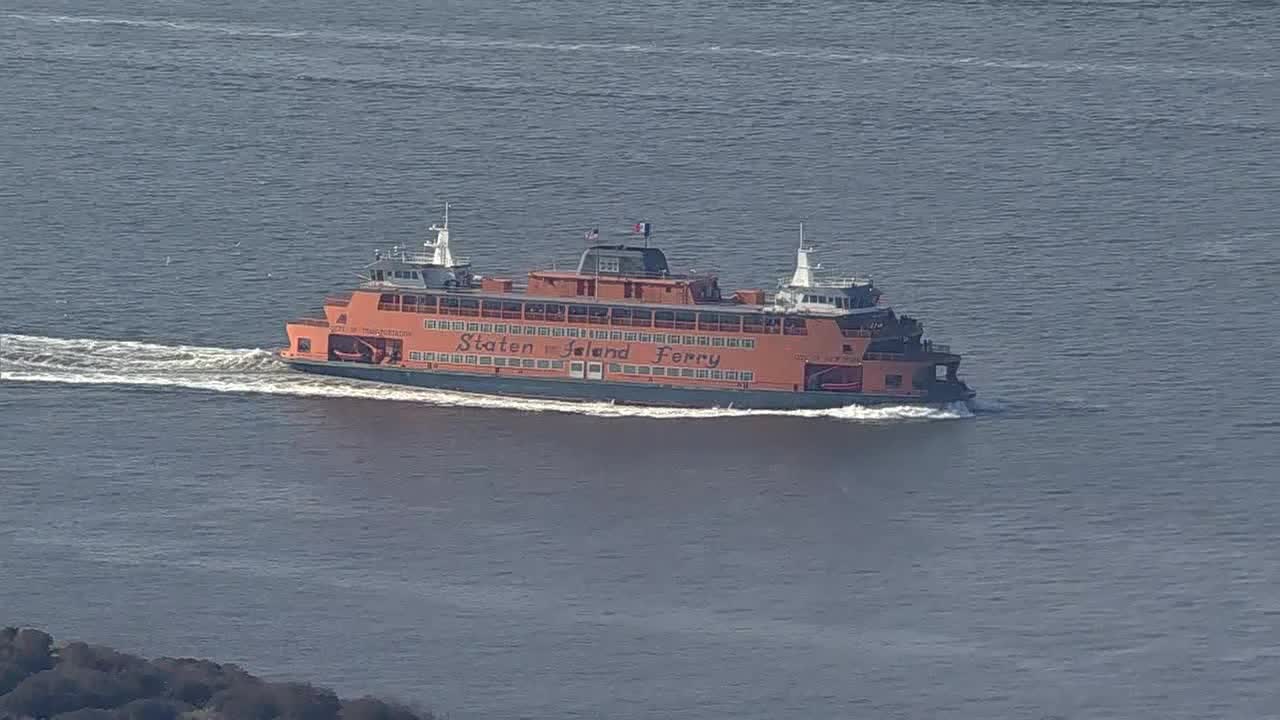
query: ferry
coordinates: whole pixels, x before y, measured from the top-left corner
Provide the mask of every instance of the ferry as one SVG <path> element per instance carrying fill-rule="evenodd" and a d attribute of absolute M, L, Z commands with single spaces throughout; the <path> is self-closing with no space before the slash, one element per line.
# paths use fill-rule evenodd
<path fill-rule="evenodd" d="M 812 409 L 884 404 L 944 405 L 973 398 L 976 394 L 957 376 L 961 358 L 946 346 L 925 339 L 921 321 L 894 312 L 868 277 L 820 277 L 801 231 L 794 273 L 771 293 L 760 289 L 722 290 L 715 272 L 674 273 L 663 250 L 650 246 L 651 224 L 642 222 L 633 228 L 644 244 L 601 244 L 593 230 L 575 268 L 531 270 L 524 282 L 473 273 L 471 262 L 452 253 L 446 204 L 444 223 L 429 227 L 436 235 L 419 249 L 397 247 L 375 254 L 356 288 L 325 297 L 322 311 L 287 323 L 288 346 L 276 355 L 296 370 L 340 377 L 489 395 L 693 408 Z"/>

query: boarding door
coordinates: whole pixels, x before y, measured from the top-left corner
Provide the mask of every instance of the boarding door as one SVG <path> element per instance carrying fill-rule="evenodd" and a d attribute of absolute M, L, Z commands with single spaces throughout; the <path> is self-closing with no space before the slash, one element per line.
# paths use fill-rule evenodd
<path fill-rule="evenodd" d="M 603 364 L 599 362 L 588 362 L 586 369 L 586 377 L 590 380 L 603 380 Z"/>
<path fill-rule="evenodd" d="M 572 378 L 582 379 L 586 377 L 586 363 L 582 361 L 570 361 L 569 366 L 569 373 Z"/>

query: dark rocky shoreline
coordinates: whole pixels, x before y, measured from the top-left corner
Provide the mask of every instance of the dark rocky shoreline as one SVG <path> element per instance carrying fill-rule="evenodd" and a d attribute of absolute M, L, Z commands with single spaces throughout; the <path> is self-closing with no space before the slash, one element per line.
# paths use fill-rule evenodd
<path fill-rule="evenodd" d="M 0 630 L 0 720 L 57 718 L 61 720 L 286 720 L 431 720 L 432 714 L 375 698 L 342 699 L 329 690 L 297 682 L 267 682 L 234 665 L 187 658 L 159 658 L 152 660 L 81 642 L 57 643 L 48 634 L 37 629 L 8 627 Z"/>

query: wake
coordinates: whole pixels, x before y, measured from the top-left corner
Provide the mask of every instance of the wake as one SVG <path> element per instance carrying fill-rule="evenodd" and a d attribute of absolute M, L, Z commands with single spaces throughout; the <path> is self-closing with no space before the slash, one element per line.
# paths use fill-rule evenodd
<path fill-rule="evenodd" d="M 397 386 L 304 374 L 292 370 L 266 350 L 156 344 L 121 340 L 75 339 L 7 334 L 0 335 L 0 382 L 14 382 L 161 387 L 223 393 L 256 394 L 410 402 L 436 406 L 500 409 L 528 412 L 558 412 L 608 418 L 694 419 L 769 416 L 833 419 L 869 423 L 921 420 L 945 420 L 972 417 L 972 413 L 963 402 L 939 408 L 906 405 L 869 407 L 856 405 L 824 410 L 767 410 L 658 408 L 512 398 Z"/>
<path fill-rule="evenodd" d="M 842 49 L 814 50 L 809 48 L 725 46 L 678 46 L 626 43 L 533 41 L 500 38 L 426 35 L 402 32 L 346 31 L 315 29 L 292 29 L 264 26 L 183 20 L 7 13 L 4 17 L 26 23 L 42 25 L 93 25 L 258 39 L 310 40 L 342 44 L 377 45 L 394 48 L 406 45 L 424 45 L 469 50 L 524 51 L 566 53 L 592 53 L 723 57 L 752 56 L 813 62 L 864 65 L 888 64 L 959 68 L 972 67 L 1001 70 L 1144 76 L 1167 75 L 1184 78 L 1209 77 L 1232 77 L 1246 79 L 1269 79 L 1275 75 L 1272 68 L 1234 67 L 1181 64 L 1175 65 L 963 56 L 923 55 L 875 52 L 848 48 Z"/>

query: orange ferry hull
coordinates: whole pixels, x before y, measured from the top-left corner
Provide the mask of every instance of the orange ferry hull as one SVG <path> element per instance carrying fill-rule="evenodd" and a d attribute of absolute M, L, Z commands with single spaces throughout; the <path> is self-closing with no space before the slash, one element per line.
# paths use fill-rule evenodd
<path fill-rule="evenodd" d="M 376 254 L 357 289 L 325 298 L 321 313 L 286 323 L 289 344 L 278 356 L 299 371 L 469 393 L 578 401 L 700 408 L 804 409 L 876 404 L 948 404 L 975 396 L 957 374 L 960 358 L 949 347 L 923 339 L 923 324 L 880 303 L 880 291 L 866 278 L 819 278 L 803 245 L 798 249 L 795 275 L 772 296 L 759 289 L 738 290 L 726 297 L 714 273 L 673 273 L 662 250 L 646 246 L 594 245 L 584 250 L 577 271 L 533 270 L 520 290 L 510 279 L 473 276 L 469 262 L 452 256 L 447 220 L 423 254 L 396 248 L 388 255 Z"/>
<path fill-rule="evenodd" d="M 470 373 L 412 369 L 398 366 L 382 366 L 351 362 L 316 361 L 282 357 L 292 367 L 303 372 L 369 381 L 476 394 L 576 402 L 604 402 L 628 405 L 691 408 L 726 408 L 768 410 L 825 409 L 857 405 L 902 405 L 907 404 L 944 405 L 973 398 L 976 393 L 966 388 L 933 393 L 930 397 L 911 397 L 863 393 L 799 392 L 682 387 L 671 385 L 619 383 L 567 379 L 503 376 L 483 376 Z"/>

